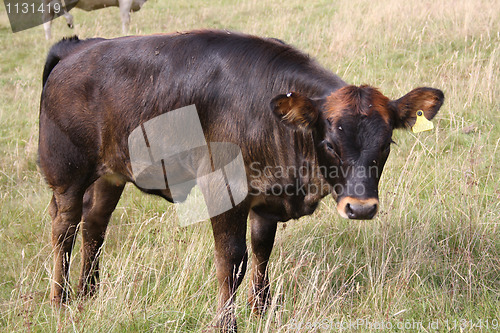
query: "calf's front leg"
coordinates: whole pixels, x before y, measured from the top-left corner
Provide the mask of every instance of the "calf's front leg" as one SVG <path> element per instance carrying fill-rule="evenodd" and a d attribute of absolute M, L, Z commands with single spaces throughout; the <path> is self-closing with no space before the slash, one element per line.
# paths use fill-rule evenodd
<path fill-rule="evenodd" d="M 218 284 L 218 304 L 217 325 L 221 332 L 236 332 L 237 328 L 234 310 L 235 293 L 244 276 L 246 269 L 248 255 L 246 245 L 246 231 L 248 210 L 241 207 L 236 207 L 229 211 L 215 217 L 211 218 L 213 232 L 215 243 L 215 261 Z"/>
<path fill-rule="evenodd" d="M 252 273 L 249 291 L 249 301 L 255 314 L 260 315 L 266 310 L 269 305 L 271 300 L 270 289 L 267 266 L 274 242 L 277 226 L 277 222 L 268 220 L 260 216 L 254 212 L 250 210 L 251 235 L 252 257 Z"/>

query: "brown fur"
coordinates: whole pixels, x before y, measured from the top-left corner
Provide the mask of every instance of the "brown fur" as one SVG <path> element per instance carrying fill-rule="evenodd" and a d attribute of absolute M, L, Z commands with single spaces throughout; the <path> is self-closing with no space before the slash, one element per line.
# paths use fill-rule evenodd
<path fill-rule="evenodd" d="M 390 123 L 392 116 L 389 106 L 389 99 L 385 96 L 377 89 L 366 85 L 358 87 L 351 85 L 350 86 L 346 86 L 332 93 L 326 100 L 325 115 L 332 123 L 336 123 L 339 118 L 357 115 L 371 116 L 375 113 L 378 113 L 388 125 Z M 361 90 L 365 90 L 369 92 L 369 96 L 363 101 L 360 92 Z"/>

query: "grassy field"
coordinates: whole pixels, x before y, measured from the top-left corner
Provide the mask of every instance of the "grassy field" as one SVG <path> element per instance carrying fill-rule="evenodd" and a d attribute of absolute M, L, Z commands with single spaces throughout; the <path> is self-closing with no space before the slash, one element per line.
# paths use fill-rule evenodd
<path fill-rule="evenodd" d="M 396 99 L 418 85 L 443 89 L 447 100 L 436 118 L 434 131 L 417 134 L 398 130 L 393 137 L 396 141 L 380 184 L 381 212 L 373 221 L 350 221 L 339 218 L 332 198 L 326 198 L 314 215 L 280 225 L 270 266 L 274 304 L 266 316 L 255 318 L 246 303 L 247 277 L 238 292 L 237 315 L 240 332 L 332 331 L 336 328 L 361 331 L 416 331 L 439 332 L 500 331 L 500 1 L 437 0 L 431 1 L 290 0 L 264 1 L 195 0 L 191 1 L 149 0 L 141 11 L 132 15 L 131 34 L 143 34 L 186 30 L 196 28 L 221 28 L 280 38 L 309 53 L 350 83 L 376 85 L 388 96 Z M 41 27 L 12 34 L 4 6 L 0 10 L 0 332 L 210 332 L 215 311 L 216 284 L 211 231 L 208 221 L 181 229 L 177 224 L 172 205 L 128 186 L 113 216 L 102 256 L 102 286 L 96 298 L 82 303 L 74 302 L 61 312 L 50 307 L 48 297 L 52 266 L 48 205 L 51 194 L 37 169 L 38 116 L 42 68 L 50 45 L 61 37 L 76 33 L 81 37 L 113 37 L 122 35 L 118 9 L 114 8 L 88 13 L 74 9 L 75 31 L 68 30 L 62 17 L 53 22 L 53 41 L 46 41 Z M 77 280 L 80 262 L 78 241 L 74 253 L 71 273 L 73 286 Z"/>

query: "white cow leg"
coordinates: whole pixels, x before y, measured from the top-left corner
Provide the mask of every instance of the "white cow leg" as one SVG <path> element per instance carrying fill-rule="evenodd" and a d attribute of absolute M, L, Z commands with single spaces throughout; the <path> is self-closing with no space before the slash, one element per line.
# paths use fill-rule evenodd
<path fill-rule="evenodd" d="M 122 30 L 123 34 L 127 34 L 129 29 L 130 19 L 130 12 L 132 4 L 132 0 L 119 0 L 119 4 L 120 12 L 122 23 Z"/>
<path fill-rule="evenodd" d="M 43 23 L 43 26 L 45 33 L 46 40 L 50 40 L 51 38 L 51 21 L 50 21 Z"/>

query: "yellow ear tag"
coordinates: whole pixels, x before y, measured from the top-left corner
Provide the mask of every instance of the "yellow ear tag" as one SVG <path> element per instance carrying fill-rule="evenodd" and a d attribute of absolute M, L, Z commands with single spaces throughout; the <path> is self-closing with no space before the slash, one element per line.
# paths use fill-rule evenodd
<path fill-rule="evenodd" d="M 422 110 L 418 110 L 417 113 L 417 118 L 415 123 L 413 127 L 412 128 L 412 132 L 417 133 L 430 130 L 434 128 L 434 126 L 432 122 L 427 119 L 424 115 Z"/>

